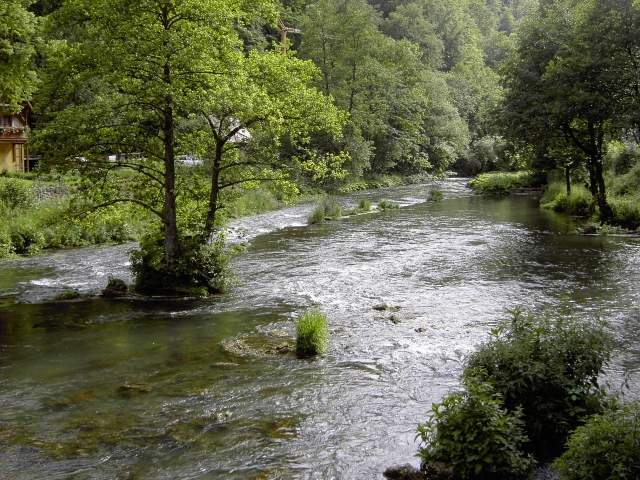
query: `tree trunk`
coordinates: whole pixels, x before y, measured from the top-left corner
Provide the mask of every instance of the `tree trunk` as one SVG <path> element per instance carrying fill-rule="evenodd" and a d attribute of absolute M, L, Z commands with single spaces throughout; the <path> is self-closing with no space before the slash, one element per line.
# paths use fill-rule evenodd
<path fill-rule="evenodd" d="M 565 165 L 565 172 L 566 192 L 567 196 L 570 196 L 571 192 L 571 175 L 570 177 L 571 170 L 569 165 Z"/>
<path fill-rule="evenodd" d="M 175 147 L 174 142 L 175 136 L 173 106 L 173 100 L 171 95 L 166 95 L 165 100 L 163 126 L 164 160 L 164 207 L 163 212 L 164 228 L 165 260 L 168 268 L 171 269 L 175 264 L 178 255 L 179 245 L 177 227 L 176 202 L 175 189 Z M 164 80 L 166 84 L 171 84 L 171 72 L 169 64 L 164 64 Z"/>
<path fill-rule="evenodd" d="M 597 187 L 597 202 L 600 212 L 600 217 L 601 223 L 605 223 L 609 220 L 613 218 L 613 212 L 606 198 L 606 190 L 603 172 L 603 164 L 602 155 L 598 155 L 593 158 L 595 179 Z"/>
<path fill-rule="evenodd" d="M 208 242 L 214 231 L 217 211 L 219 207 L 219 201 L 220 185 L 219 181 L 220 177 L 220 168 L 222 160 L 224 144 L 226 143 L 220 139 L 216 139 L 216 144 L 211 177 L 211 186 L 208 210 L 205 222 L 205 226 L 203 236 L 203 241 Z"/>

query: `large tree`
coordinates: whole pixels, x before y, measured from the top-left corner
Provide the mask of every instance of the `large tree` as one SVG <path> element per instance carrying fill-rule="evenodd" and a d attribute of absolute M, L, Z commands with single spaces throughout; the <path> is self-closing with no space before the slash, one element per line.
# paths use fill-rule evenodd
<path fill-rule="evenodd" d="M 39 104 L 46 121 L 39 137 L 42 151 L 49 162 L 56 164 L 83 159 L 77 166 L 90 175 L 100 175 L 105 182 L 118 170 L 129 169 L 140 179 L 130 190 L 106 199 L 106 203 L 132 201 L 147 208 L 162 220 L 166 267 L 171 269 L 180 253 L 180 247 L 176 214 L 176 156 L 189 151 L 184 122 L 191 113 L 196 112 L 214 84 L 234 68 L 233 59 L 243 46 L 233 26 L 261 15 L 274 15 L 273 5 L 266 0 L 231 2 L 224 0 L 145 0 L 134 2 L 123 0 L 70 0 L 52 15 L 49 33 L 54 37 L 56 31 L 64 32 L 66 36 L 53 44 L 46 73 L 47 86 Z M 128 153 L 128 157 L 113 164 L 105 163 L 104 156 L 110 153 Z"/>
<path fill-rule="evenodd" d="M 616 68 L 621 75 L 620 63 L 613 67 L 612 56 L 602 54 L 601 39 L 598 33 L 602 31 L 601 9 L 598 1 L 575 5 L 570 2 L 557 2 L 543 1 L 536 15 L 526 20 L 520 32 L 516 53 L 507 70 L 507 94 L 503 112 L 508 134 L 536 145 L 541 153 L 561 141 L 580 152 L 575 158 L 576 162 L 584 155 L 589 174 L 591 192 L 600 209 L 601 220 L 606 221 L 612 217 L 612 211 L 607 201 L 604 177 L 604 159 L 607 139 L 619 133 L 624 115 L 625 96 L 616 93 L 611 81 L 612 69 Z M 622 33 L 619 29 L 613 34 L 616 38 Z M 572 166 L 575 162 L 565 162 L 565 166 Z"/>
<path fill-rule="evenodd" d="M 34 66 L 35 42 L 37 31 L 37 18 L 28 10 L 31 0 L 3 0 L 0 4 L 0 105 L 12 112 L 17 112 L 23 107 L 23 103 L 31 99 L 37 84 L 37 78 Z"/>

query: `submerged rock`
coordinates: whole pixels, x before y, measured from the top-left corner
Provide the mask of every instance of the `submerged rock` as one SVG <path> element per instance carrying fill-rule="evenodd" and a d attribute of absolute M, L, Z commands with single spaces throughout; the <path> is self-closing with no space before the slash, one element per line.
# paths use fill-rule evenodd
<path fill-rule="evenodd" d="M 151 388 L 148 384 L 144 384 L 126 383 L 117 388 L 118 394 L 126 398 L 130 398 L 136 395 L 142 394 L 146 394 L 151 392 Z"/>
<path fill-rule="evenodd" d="M 374 305 L 372 308 L 377 311 L 383 311 L 396 312 L 400 310 L 402 308 L 399 306 L 393 306 L 386 303 L 382 303 L 380 304 Z"/>
<path fill-rule="evenodd" d="M 256 356 L 260 357 L 282 355 L 288 354 L 295 351 L 295 342 L 291 339 L 284 339 L 279 336 L 273 336 L 265 334 L 255 334 L 253 335 L 247 335 L 239 338 L 231 339 L 222 342 L 223 349 L 229 353 L 238 356 Z"/>

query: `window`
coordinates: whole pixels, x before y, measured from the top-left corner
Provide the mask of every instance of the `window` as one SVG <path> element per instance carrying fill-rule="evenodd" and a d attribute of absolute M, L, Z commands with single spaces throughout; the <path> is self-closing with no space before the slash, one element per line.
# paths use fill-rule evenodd
<path fill-rule="evenodd" d="M 0 127 L 11 127 L 12 125 L 12 119 L 10 116 L 6 116 L 0 115 Z"/>

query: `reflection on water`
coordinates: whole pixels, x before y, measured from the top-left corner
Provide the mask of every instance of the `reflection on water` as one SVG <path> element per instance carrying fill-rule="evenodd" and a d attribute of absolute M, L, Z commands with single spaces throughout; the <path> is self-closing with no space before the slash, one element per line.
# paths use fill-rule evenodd
<path fill-rule="evenodd" d="M 374 201 L 385 198 L 400 202 L 404 208 L 347 218 L 322 225 L 304 226 L 312 205 L 304 205 L 239 221 L 233 227 L 237 239 L 249 242 L 248 250 L 232 262 L 241 282 L 231 294 L 201 302 L 94 300 L 57 304 L 45 302 L 69 286 L 87 292 L 99 292 L 110 274 L 127 278 L 127 251 L 132 246 L 83 249 L 0 263 L 0 475 L 3 479 L 176 479 L 381 478 L 381 471 L 391 463 L 416 462 L 415 427 L 432 403 L 456 385 L 463 361 L 510 306 L 521 305 L 532 310 L 567 310 L 578 314 L 602 316 L 613 324 L 622 347 L 608 373 L 614 385 L 620 384 L 626 371 L 635 396 L 640 372 L 638 295 L 640 291 L 640 243 L 639 239 L 578 236 L 567 219 L 538 209 L 534 200 L 525 197 L 499 200 L 473 197 L 459 179 L 440 183 L 446 200 L 435 203 L 425 201 L 434 185 L 421 185 L 357 194 L 342 200 L 350 208 L 366 197 Z M 329 354 L 317 360 L 299 360 L 285 351 L 245 351 L 227 348 L 233 339 L 271 339 L 273 345 L 292 339 L 295 316 L 311 305 L 320 305 L 329 315 L 332 338 Z M 393 317 L 372 308 L 382 302 L 402 308 Z"/>

